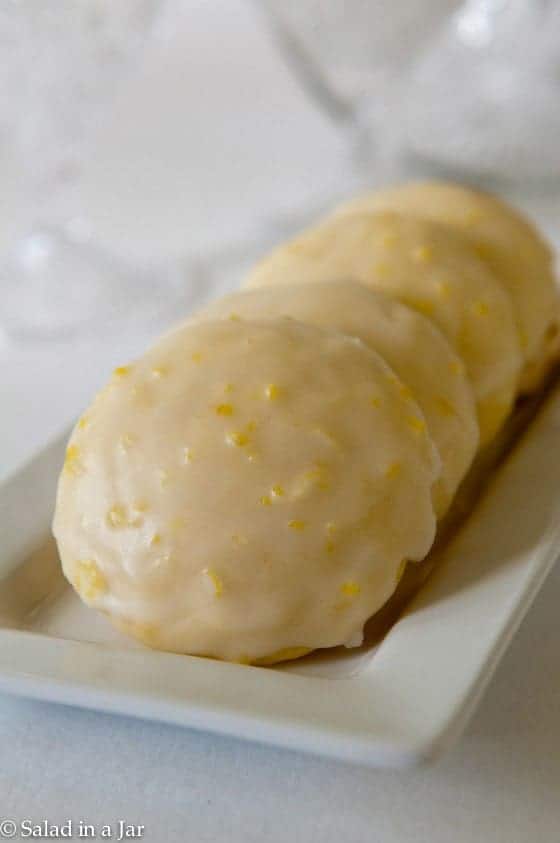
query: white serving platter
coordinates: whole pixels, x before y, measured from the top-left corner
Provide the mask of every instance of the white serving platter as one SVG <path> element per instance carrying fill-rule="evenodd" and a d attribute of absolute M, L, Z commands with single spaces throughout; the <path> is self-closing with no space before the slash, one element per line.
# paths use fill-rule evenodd
<path fill-rule="evenodd" d="M 337 650 L 273 669 L 242 666 L 146 650 L 121 636 L 102 617 L 83 606 L 61 576 L 54 545 L 48 538 L 57 476 L 65 442 L 60 438 L 0 488 L 0 691 L 168 722 L 375 766 L 411 766 L 436 757 L 461 733 L 500 659 L 560 551 L 560 389 L 555 389 L 507 460 L 494 475 L 477 506 L 449 543 L 440 551 L 433 572 L 413 600 L 379 640 L 353 651 Z"/>

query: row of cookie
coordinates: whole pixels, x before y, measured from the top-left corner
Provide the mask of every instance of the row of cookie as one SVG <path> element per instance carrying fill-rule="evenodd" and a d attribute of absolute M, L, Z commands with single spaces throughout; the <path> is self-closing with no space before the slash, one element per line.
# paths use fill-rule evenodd
<path fill-rule="evenodd" d="M 519 392 L 534 386 L 535 373 L 544 368 L 553 348 L 551 333 L 558 325 L 558 302 L 550 248 L 523 218 L 493 197 L 456 185 L 430 183 L 408 185 L 355 200 L 337 209 L 331 217 L 267 256 L 250 274 L 246 287 L 268 289 L 229 296 L 210 305 L 201 318 L 221 318 L 231 314 L 254 320 L 286 316 L 358 337 L 382 356 L 410 389 L 422 408 L 442 461 L 442 475 L 434 490 L 438 515 L 444 514 L 477 449 L 491 441 L 507 417 Z M 479 434 L 475 430 L 469 391 L 474 395 Z"/>
<path fill-rule="evenodd" d="M 497 201 L 455 186 L 431 185 L 406 187 L 350 205 L 267 258 L 249 277 L 251 289 L 220 300 L 166 337 L 132 366 L 119 368 L 73 432 L 59 486 L 54 527 L 66 576 L 86 602 L 106 612 L 121 628 L 156 648 L 256 663 L 293 658 L 316 648 L 360 643 L 365 622 L 393 593 L 406 560 L 421 560 L 430 549 L 437 527 L 480 444 L 489 442 L 507 416 L 526 371 L 536 371 L 547 354 L 556 301 L 549 252 L 529 226 Z M 377 208 L 403 204 L 401 213 Z M 440 214 L 446 223 L 427 219 Z"/>
<path fill-rule="evenodd" d="M 496 198 L 456 185 L 421 182 L 366 196 L 343 205 L 328 219 L 272 253 L 250 275 L 248 287 L 348 279 L 386 293 L 430 318 L 464 360 L 476 399 L 482 446 L 490 441 L 508 415 L 519 389 L 525 386 L 548 353 L 549 330 L 558 324 L 558 300 L 550 248 L 527 221 Z"/>

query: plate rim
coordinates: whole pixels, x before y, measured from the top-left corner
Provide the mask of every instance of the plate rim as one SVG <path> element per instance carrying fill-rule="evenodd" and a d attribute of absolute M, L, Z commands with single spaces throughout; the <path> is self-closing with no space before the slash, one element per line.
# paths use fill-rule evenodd
<path fill-rule="evenodd" d="M 560 518 L 553 518 L 538 543 L 496 570 L 489 570 L 488 577 L 452 594 L 451 615 L 445 590 L 451 577 L 465 574 L 463 553 L 469 558 L 469 536 L 483 529 L 500 495 L 507 500 L 533 456 L 544 448 L 542 437 L 560 437 L 560 388 L 556 388 L 492 482 L 492 496 L 485 493 L 475 510 L 444 552 L 447 564 L 439 565 L 386 636 L 361 674 L 343 678 L 304 675 L 147 650 L 133 650 L 49 636 L 27 630 L 0 628 L 0 691 L 28 697 L 161 721 L 376 767 L 411 767 L 436 758 L 458 738 L 476 707 L 510 641 L 555 562 L 560 544 Z M 60 435 L 0 486 L 0 500 L 19 500 L 30 481 L 44 491 L 45 478 L 59 463 L 66 436 Z M 500 611 L 494 619 L 490 611 L 483 612 L 486 636 L 476 643 L 468 668 L 462 671 L 445 650 L 447 642 L 437 640 L 438 623 L 450 640 L 460 641 L 459 621 L 471 618 L 481 606 L 481 597 L 496 598 Z M 30 537 L 10 523 L 18 537 L 8 536 L 9 553 L 0 565 L 5 574 L 29 553 Z M 440 700 L 426 677 L 433 680 L 434 655 L 448 667 Z M 560 489 L 553 510 L 560 517 Z M 5 515 L 13 511 L 9 503 L 0 509 Z M 432 641 L 432 649 L 425 650 L 426 641 Z"/>

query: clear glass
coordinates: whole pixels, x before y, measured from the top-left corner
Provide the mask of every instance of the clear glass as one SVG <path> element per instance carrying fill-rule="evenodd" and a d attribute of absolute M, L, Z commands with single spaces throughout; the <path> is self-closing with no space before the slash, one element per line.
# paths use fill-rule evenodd
<path fill-rule="evenodd" d="M 370 183 L 377 178 L 386 179 L 400 164 L 395 159 L 395 151 L 400 147 L 404 92 L 414 63 L 431 39 L 434 31 L 456 6 L 455 0 L 307 0 L 257 0 L 257 5 L 266 12 L 271 31 L 302 86 L 347 136 L 349 154 L 344 176 L 352 183 Z"/>
<path fill-rule="evenodd" d="M 418 62 L 410 82 L 405 113 L 405 146 L 426 166 L 498 186 L 519 185 L 544 187 L 556 185 L 560 176 L 560 2 L 556 0 L 468 0 L 459 9 Z"/>
<path fill-rule="evenodd" d="M 99 329 L 128 313 L 140 314 L 155 300 L 156 274 L 123 261 L 99 246 L 80 210 L 77 178 L 88 157 L 88 146 L 118 83 L 130 69 L 149 35 L 153 33 L 162 4 L 157 0 L 7 0 L 0 6 L 0 97 L 1 131 L 11 139 L 23 164 L 25 205 L 28 210 L 26 228 L 0 263 L 2 306 L 0 313 L 2 328 L 14 336 L 53 337 L 89 328 Z M 178 283 L 174 271 L 158 271 L 156 287 L 174 289 Z"/>
<path fill-rule="evenodd" d="M 259 4 L 267 11 L 272 29 L 290 65 L 310 95 L 348 135 L 354 182 L 368 183 L 430 172 L 477 181 L 515 184 L 555 184 L 560 173 L 560 0 L 466 0 L 462 3 L 444 0 L 263 0 Z"/>

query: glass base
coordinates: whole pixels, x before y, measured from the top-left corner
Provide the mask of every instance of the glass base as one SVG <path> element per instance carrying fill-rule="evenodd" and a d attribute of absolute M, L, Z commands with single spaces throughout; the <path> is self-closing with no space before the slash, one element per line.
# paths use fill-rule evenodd
<path fill-rule="evenodd" d="M 63 230 L 42 228 L 34 230 L 19 241 L 0 267 L 0 286 L 2 290 L 0 321 L 2 327 L 11 337 L 40 338 L 49 339 L 88 331 L 103 332 L 124 321 L 152 320 L 165 309 L 169 310 L 184 293 L 185 281 L 179 268 L 138 269 L 99 248 L 90 241 L 79 241 L 71 238 Z"/>

